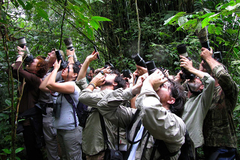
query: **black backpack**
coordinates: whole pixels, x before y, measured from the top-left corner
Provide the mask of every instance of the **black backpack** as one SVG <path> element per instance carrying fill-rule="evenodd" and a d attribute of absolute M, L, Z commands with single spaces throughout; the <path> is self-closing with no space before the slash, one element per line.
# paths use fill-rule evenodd
<path fill-rule="evenodd" d="M 178 159 L 179 160 L 195 160 L 195 150 L 193 142 L 189 136 L 188 132 L 186 132 L 185 137 L 185 142 L 182 146 L 180 150 L 181 150 L 181 153 Z M 150 160 L 152 160 L 157 149 L 160 154 L 161 155 L 159 159 L 170 160 L 170 157 L 175 156 L 178 152 L 178 151 L 171 153 L 168 150 L 166 145 L 163 140 L 159 140 L 157 139 L 154 144 L 153 151 L 152 151 Z"/>
<path fill-rule="evenodd" d="M 64 94 L 64 96 L 68 102 L 72 105 L 73 110 L 73 114 L 75 115 L 76 112 L 78 117 L 79 123 L 79 125 L 84 128 L 86 124 L 86 121 L 88 117 L 91 112 L 91 111 L 88 110 L 88 106 L 84 104 L 79 101 L 76 108 L 75 104 L 72 99 L 70 95 L 68 94 Z M 76 127 L 77 125 L 76 121 L 75 116 L 74 116 L 75 124 Z"/>

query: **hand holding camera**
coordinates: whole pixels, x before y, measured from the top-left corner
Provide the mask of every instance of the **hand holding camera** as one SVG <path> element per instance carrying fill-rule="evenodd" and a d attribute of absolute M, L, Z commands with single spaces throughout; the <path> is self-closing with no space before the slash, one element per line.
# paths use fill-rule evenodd
<path fill-rule="evenodd" d="M 57 70 L 61 67 L 61 60 L 58 61 L 57 59 L 54 64 L 54 69 L 58 69 Z"/>
<path fill-rule="evenodd" d="M 91 84 L 91 83 L 95 85 L 95 87 L 102 86 L 105 82 L 105 76 L 103 74 L 99 73 L 94 77 L 93 78 L 89 84 Z"/>
<path fill-rule="evenodd" d="M 181 64 L 180 62 L 180 67 L 182 67 L 188 70 L 189 71 L 192 67 L 193 69 L 192 62 L 189 58 L 188 58 L 184 56 L 181 56 L 180 54 L 180 58 L 182 58 L 180 60 Z"/>
<path fill-rule="evenodd" d="M 201 50 L 201 54 L 200 55 L 202 58 L 203 59 L 205 60 L 211 57 L 212 57 L 212 52 L 210 51 L 206 48 L 202 48 Z"/>
<path fill-rule="evenodd" d="M 157 69 L 150 75 L 149 75 L 147 79 L 145 80 L 149 81 L 149 82 L 155 91 L 157 91 L 159 89 L 160 85 L 161 85 L 167 81 L 169 80 L 164 76 L 164 75 L 161 70 Z"/>
<path fill-rule="evenodd" d="M 132 88 L 132 94 L 135 95 L 139 94 L 141 90 L 141 88 L 145 79 L 148 77 L 148 74 L 146 73 L 144 74 L 138 78 L 137 82 L 136 83 Z"/>
<path fill-rule="evenodd" d="M 24 46 L 24 48 L 19 47 L 21 46 L 17 46 L 18 54 L 23 57 L 25 53 L 26 49 L 26 46 Z"/>
<path fill-rule="evenodd" d="M 68 62 L 63 59 L 62 55 L 59 50 L 56 50 L 55 52 L 57 59 L 58 62 L 61 61 L 60 65 L 61 63 L 60 68 L 60 69 L 64 69 L 68 66 Z"/>

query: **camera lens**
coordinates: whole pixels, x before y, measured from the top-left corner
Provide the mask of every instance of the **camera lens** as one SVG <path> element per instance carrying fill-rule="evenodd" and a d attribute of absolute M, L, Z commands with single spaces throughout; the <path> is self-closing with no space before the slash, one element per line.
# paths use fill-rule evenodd
<path fill-rule="evenodd" d="M 186 45 L 185 44 L 181 44 L 177 46 L 178 54 L 183 56 L 188 57 L 187 48 L 186 50 Z"/>
<path fill-rule="evenodd" d="M 24 47 L 26 44 L 27 43 L 25 37 L 22 37 L 18 39 L 18 46 L 20 46 L 21 48 L 25 48 Z"/>
<path fill-rule="evenodd" d="M 157 68 L 156 69 L 155 62 L 153 61 L 149 61 L 147 62 L 146 63 L 146 64 L 149 75 L 153 73 Z"/>
<path fill-rule="evenodd" d="M 132 57 L 137 65 L 144 67 L 146 67 L 145 61 L 143 60 L 141 56 L 137 53 L 136 55 L 132 55 Z"/>
<path fill-rule="evenodd" d="M 72 40 L 71 38 L 68 38 L 64 39 L 64 42 L 68 50 L 72 50 L 73 49 Z"/>

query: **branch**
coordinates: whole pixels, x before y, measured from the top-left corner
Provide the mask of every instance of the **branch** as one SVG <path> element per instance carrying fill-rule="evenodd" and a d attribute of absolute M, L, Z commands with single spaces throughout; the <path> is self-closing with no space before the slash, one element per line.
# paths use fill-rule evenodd
<path fill-rule="evenodd" d="M 63 29 L 64 21 L 66 13 L 66 10 L 67 0 L 65 0 L 64 7 L 63 16 L 62 20 L 61 29 L 60 41 L 60 45 L 59 49 L 61 49 L 62 43 Z"/>
<path fill-rule="evenodd" d="M 138 10 L 137 0 L 135 0 L 136 9 L 137 19 L 139 32 L 138 35 L 138 52 L 140 55 L 140 45 L 141 31 L 139 19 L 139 15 Z"/>
<path fill-rule="evenodd" d="M 78 29 L 80 28 L 78 28 L 70 21 L 66 19 L 67 22 L 74 28 L 84 37 L 91 43 L 94 45 L 94 42 L 87 37 L 83 32 Z M 51 8 L 52 10 L 58 14 L 61 15 L 59 12 L 52 7 Z"/>

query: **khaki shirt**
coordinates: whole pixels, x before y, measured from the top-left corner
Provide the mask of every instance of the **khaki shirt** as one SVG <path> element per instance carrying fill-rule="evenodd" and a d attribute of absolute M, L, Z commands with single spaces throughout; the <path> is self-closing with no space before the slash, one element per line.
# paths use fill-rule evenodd
<path fill-rule="evenodd" d="M 83 139 L 82 144 L 82 149 L 85 154 L 90 156 L 95 155 L 104 150 L 108 148 L 107 147 L 104 142 L 103 134 L 102 133 L 102 129 L 99 116 L 99 113 L 97 109 L 94 109 L 87 119 L 85 128 L 83 128 L 82 139 Z M 84 89 L 80 94 L 79 99 L 83 104 L 87 105 L 92 108 L 98 108 L 97 104 L 103 97 L 107 93 L 113 91 L 107 89 L 102 91 L 100 90 L 95 90 L 91 91 L 90 89 Z M 116 140 L 117 130 L 116 126 L 104 118 L 107 133 L 109 142 L 109 147 L 114 150 L 117 142 Z M 75 82 L 79 85 L 85 85 L 87 83 L 85 77 L 79 81 Z M 81 88 L 80 86 L 78 87 Z"/>
<path fill-rule="evenodd" d="M 130 139 L 133 141 L 135 137 L 134 136 L 135 131 L 139 121 L 141 120 L 145 128 L 150 134 L 150 136 L 147 145 L 146 142 L 147 140 L 147 134 L 143 133 L 144 137 L 138 146 L 135 159 L 140 160 L 143 155 L 143 160 L 149 160 L 152 150 L 154 142 L 154 138 L 159 139 L 164 141 L 170 152 L 172 152 L 179 151 L 182 145 L 185 141 L 185 136 L 186 128 L 184 123 L 181 118 L 162 107 L 160 100 L 158 96 L 154 90 L 147 86 L 143 86 L 141 92 L 138 97 L 136 101 L 137 107 L 141 110 L 139 115 L 132 128 L 130 131 Z M 120 105 L 123 101 L 131 99 L 133 96 L 131 93 L 131 89 L 118 89 L 104 96 L 104 98 L 98 103 L 99 111 L 105 118 L 109 120 L 113 123 L 121 127 L 126 128 L 131 121 L 136 111 L 136 109 L 125 107 Z M 157 150 L 153 159 L 156 159 L 160 156 Z M 178 152 L 179 153 L 170 159 L 178 159 L 180 153 Z M 146 146 L 146 150 L 144 153 L 143 150 L 146 143 Z"/>
<path fill-rule="evenodd" d="M 204 87 L 203 91 L 199 95 L 190 97 L 188 101 L 185 103 L 184 107 L 184 111 L 182 117 L 183 120 L 186 124 L 187 129 L 190 137 L 194 143 L 194 147 L 196 148 L 201 146 L 204 142 L 203 133 L 202 131 L 204 119 L 211 105 L 212 98 L 214 89 L 215 81 L 208 73 L 203 73 L 205 74 L 203 78 L 201 80 L 204 85 Z"/>

